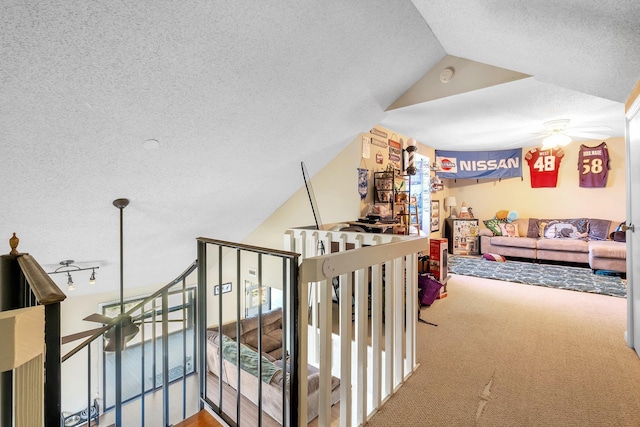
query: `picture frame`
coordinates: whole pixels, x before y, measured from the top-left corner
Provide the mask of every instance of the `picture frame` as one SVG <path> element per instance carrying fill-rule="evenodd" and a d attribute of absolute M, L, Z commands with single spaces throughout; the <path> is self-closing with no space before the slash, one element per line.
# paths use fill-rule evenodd
<path fill-rule="evenodd" d="M 440 229 L 440 200 L 431 200 L 431 215 L 430 228 L 430 232 L 438 232 Z"/>

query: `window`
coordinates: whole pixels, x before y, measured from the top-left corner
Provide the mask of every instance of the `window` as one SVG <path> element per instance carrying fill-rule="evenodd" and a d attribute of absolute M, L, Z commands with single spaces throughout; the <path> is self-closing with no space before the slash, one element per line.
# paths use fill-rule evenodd
<path fill-rule="evenodd" d="M 124 402 L 140 397 L 144 388 L 145 394 L 162 386 L 163 382 L 162 364 L 163 360 L 162 313 L 162 298 L 158 297 L 145 305 L 144 309 L 132 315 L 132 322 L 138 327 L 138 331 L 128 339 L 122 354 L 122 401 Z M 195 330 L 195 288 L 187 288 L 183 298 L 182 289 L 170 292 L 167 297 L 168 307 L 167 317 L 168 321 L 168 341 L 169 383 L 182 379 L 184 371 L 186 376 L 195 372 L 195 353 L 196 349 Z M 105 410 L 111 409 L 115 403 L 115 352 L 103 351 L 103 393 Z M 101 304 L 101 310 L 104 315 L 117 318 L 120 312 L 120 302 Z M 125 301 L 125 312 L 143 301 L 145 297 Z M 111 334 L 105 333 L 103 344 L 107 346 Z"/>

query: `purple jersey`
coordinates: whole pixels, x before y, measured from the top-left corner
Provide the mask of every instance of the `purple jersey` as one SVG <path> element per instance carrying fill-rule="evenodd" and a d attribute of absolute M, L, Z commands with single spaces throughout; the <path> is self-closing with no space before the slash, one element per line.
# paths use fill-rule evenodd
<path fill-rule="evenodd" d="M 604 141 L 596 147 L 588 147 L 584 145 L 580 146 L 578 162 L 579 176 L 579 186 L 590 188 L 606 187 L 609 165 L 609 156 L 607 147 Z"/>

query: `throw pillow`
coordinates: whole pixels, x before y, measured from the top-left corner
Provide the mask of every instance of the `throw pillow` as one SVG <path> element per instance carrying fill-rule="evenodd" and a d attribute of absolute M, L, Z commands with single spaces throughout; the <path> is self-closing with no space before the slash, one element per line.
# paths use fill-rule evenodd
<path fill-rule="evenodd" d="M 518 227 L 516 223 L 501 223 L 500 226 L 502 236 L 511 237 L 519 237 Z"/>
<path fill-rule="evenodd" d="M 588 240 L 588 232 L 589 222 L 585 219 L 564 219 L 562 220 L 555 220 L 549 221 L 547 225 L 543 228 L 541 222 L 541 232 L 545 238 L 554 238 L 573 239 Z"/>
<path fill-rule="evenodd" d="M 488 253 L 484 253 L 486 254 L 483 254 L 483 259 L 490 261 L 503 262 L 507 261 L 506 260 L 505 257 L 497 254 Z"/>
<path fill-rule="evenodd" d="M 496 236 L 501 236 L 502 234 L 500 227 L 500 223 L 502 223 L 503 222 L 495 218 L 493 219 L 487 220 L 483 221 L 483 222 L 488 229 L 491 230 L 495 237 Z"/>

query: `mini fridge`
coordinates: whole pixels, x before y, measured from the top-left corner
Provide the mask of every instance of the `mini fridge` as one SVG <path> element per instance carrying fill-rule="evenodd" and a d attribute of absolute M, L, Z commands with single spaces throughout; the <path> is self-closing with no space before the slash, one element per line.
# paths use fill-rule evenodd
<path fill-rule="evenodd" d="M 479 245 L 479 227 L 477 219 L 469 219 L 447 218 L 445 222 L 445 236 L 448 240 L 449 249 L 449 253 L 453 255 L 479 255 L 480 250 Z"/>

